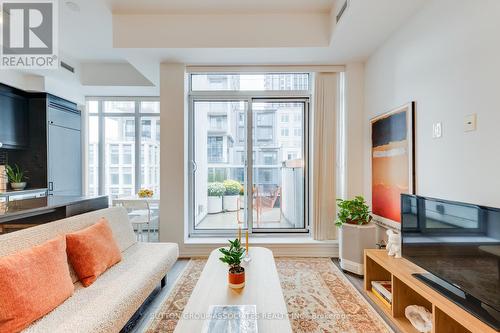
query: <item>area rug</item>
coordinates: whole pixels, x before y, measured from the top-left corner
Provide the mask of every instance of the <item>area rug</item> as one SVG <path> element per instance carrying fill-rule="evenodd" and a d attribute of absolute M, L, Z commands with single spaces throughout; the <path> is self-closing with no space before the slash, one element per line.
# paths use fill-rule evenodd
<path fill-rule="evenodd" d="M 275 258 L 277 268 L 293 331 L 297 333 L 312 333 L 349 332 L 370 333 L 393 332 L 383 320 L 333 263 L 329 258 Z M 158 333 L 173 332 L 185 306 L 206 262 L 206 259 L 191 259 L 168 297 L 155 315 L 147 332 L 152 333 Z"/>

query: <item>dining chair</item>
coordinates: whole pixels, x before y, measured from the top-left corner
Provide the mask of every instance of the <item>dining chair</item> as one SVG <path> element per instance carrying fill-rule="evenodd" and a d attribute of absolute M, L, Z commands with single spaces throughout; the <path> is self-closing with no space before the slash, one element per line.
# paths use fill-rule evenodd
<path fill-rule="evenodd" d="M 152 224 L 158 221 L 158 215 L 154 214 L 153 210 L 148 202 L 141 200 L 114 200 L 114 204 L 124 207 L 127 211 L 130 221 L 135 228 L 137 228 L 138 236 L 137 234 L 137 239 L 144 242 L 144 227 L 146 227 L 147 233 L 147 241 L 150 242 L 150 233 Z"/>

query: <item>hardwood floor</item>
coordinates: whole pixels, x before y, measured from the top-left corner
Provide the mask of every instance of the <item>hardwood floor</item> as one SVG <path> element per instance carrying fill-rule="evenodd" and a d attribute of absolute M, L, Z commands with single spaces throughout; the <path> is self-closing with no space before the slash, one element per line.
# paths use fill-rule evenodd
<path fill-rule="evenodd" d="M 340 267 L 339 258 L 332 258 L 332 260 L 337 267 L 342 271 L 347 278 L 353 285 L 369 303 L 383 319 L 393 330 L 396 333 L 402 333 L 389 319 L 386 314 L 375 305 L 372 299 L 365 294 L 364 289 L 364 282 L 363 277 L 349 272 L 343 271 Z"/>
<path fill-rule="evenodd" d="M 137 333 L 146 332 L 152 319 L 157 311 L 167 297 L 189 261 L 189 259 L 179 259 L 174 265 L 168 274 L 165 287 L 161 290 L 159 285 L 143 306 L 142 314 L 136 314 L 136 318 L 130 322 L 127 327 L 122 330 L 122 333 Z"/>

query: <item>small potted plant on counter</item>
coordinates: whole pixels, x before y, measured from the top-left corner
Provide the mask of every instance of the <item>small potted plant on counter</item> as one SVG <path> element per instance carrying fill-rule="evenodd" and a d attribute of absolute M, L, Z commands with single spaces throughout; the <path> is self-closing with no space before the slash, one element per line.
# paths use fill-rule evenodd
<path fill-rule="evenodd" d="M 364 249 L 376 248 L 376 227 L 372 222 L 372 217 L 368 206 L 362 196 L 356 196 L 353 200 L 347 200 L 337 199 L 338 209 L 338 217 L 335 222 L 336 226 L 340 228 L 340 238 L 339 255 L 341 268 L 359 275 L 363 275 L 363 255 Z"/>
<path fill-rule="evenodd" d="M 25 181 L 29 178 L 24 175 L 25 172 L 21 170 L 17 164 L 13 167 L 9 165 L 6 166 L 6 173 L 12 190 L 16 191 L 20 190 L 24 190 L 27 184 Z"/>
<path fill-rule="evenodd" d="M 245 272 L 244 268 L 240 266 L 242 260 L 244 256 L 245 250 L 242 246 L 240 239 L 238 237 L 233 241 L 229 240 L 230 245 L 229 248 L 220 248 L 219 251 L 224 255 L 218 259 L 229 265 L 228 278 L 228 283 L 230 288 L 237 289 L 243 288 L 245 285 Z"/>
<path fill-rule="evenodd" d="M 207 212 L 210 214 L 214 214 L 222 212 L 222 197 L 224 194 L 226 189 L 225 188 L 223 184 L 219 182 L 208 183 L 208 193 Z"/>
<path fill-rule="evenodd" d="M 223 184 L 224 184 L 225 190 L 223 201 L 224 210 L 228 211 L 233 212 L 238 210 L 238 202 L 241 185 L 240 183 L 234 180 L 225 180 Z"/>

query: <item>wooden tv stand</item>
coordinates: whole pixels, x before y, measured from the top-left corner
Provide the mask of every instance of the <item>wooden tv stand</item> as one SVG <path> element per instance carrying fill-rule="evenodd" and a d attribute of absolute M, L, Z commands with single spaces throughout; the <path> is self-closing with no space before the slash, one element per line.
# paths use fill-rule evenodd
<path fill-rule="evenodd" d="M 496 333 L 497 331 L 481 321 L 424 283 L 414 277 L 411 273 L 425 273 L 425 270 L 403 258 L 397 259 L 388 256 L 385 250 L 371 250 L 365 250 L 364 257 L 365 272 L 364 283 L 365 292 L 374 302 L 394 323 L 402 332 L 418 333 L 418 332 L 405 317 L 404 310 L 409 305 L 417 305 L 424 306 L 432 313 L 433 323 L 432 333 L 459 333 L 463 332 Z M 371 281 L 379 281 L 381 280 L 392 281 L 392 305 L 390 309 L 371 292 Z"/>

